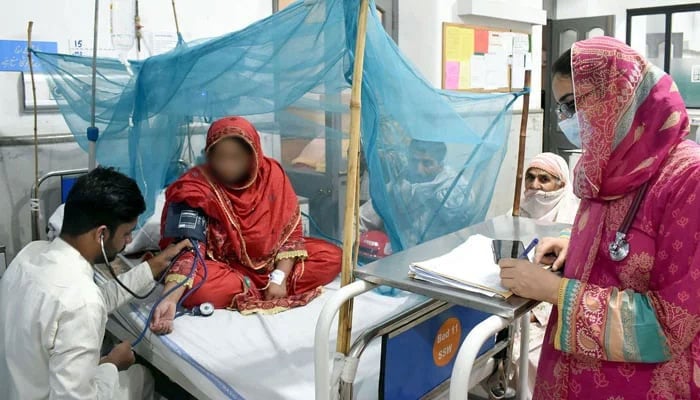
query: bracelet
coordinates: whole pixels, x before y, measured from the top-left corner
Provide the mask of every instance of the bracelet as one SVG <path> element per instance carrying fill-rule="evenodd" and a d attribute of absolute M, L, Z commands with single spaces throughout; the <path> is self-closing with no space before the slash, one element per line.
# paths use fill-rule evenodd
<path fill-rule="evenodd" d="M 273 283 L 277 285 L 282 285 L 286 277 L 286 274 L 282 271 L 278 269 L 275 269 L 270 273 L 269 278 L 270 283 Z"/>

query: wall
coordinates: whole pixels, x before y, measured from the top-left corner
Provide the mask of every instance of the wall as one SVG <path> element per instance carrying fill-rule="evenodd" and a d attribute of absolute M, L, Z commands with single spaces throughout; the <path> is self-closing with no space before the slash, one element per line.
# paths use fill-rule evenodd
<path fill-rule="evenodd" d="M 463 20 L 456 14 L 456 0 L 401 0 L 399 8 L 399 41 L 401 49 L 433 85 L 439 86 L 441 81 L 441 48 L 442 22 L 460 22 L 485 25 L 485 22 Z M 0 39 L 24 39 L 26 34 L 26 20 L 33 19 L 35 23 L 34 40 L 54 40 L 59 42 L 59 51 L 68 51 L 68 39 L 91 39 L 93 8 L 76 8 L 66 0 L 38 0 L 39 4 L 17 3 L 13 12 L 0 15 Z M 0 205 L 7 205 L 11 211 L 0 216 L 0 244 L 7 245 L 9 260 L 30 238 L 28 198 L 33 178 L 33 157 L 31 145 L 4 147 L 0 139 Z M 177 2 L 181 29 L 186 40 L 217 35 L 241 28 L 271 13 L 271 1 L 263 0 L 202 0 Z M 32 115 L 22 113 L 17 89 L 20 79 L 20 73 L 0 73 L 0 106 L 0 137 L 32 134 Z M 490 215 L 505 213 L 511 206 L 514 182 L 520 115 L 514 114 L 507 155 L 499 176 Z M 86 166 L 86 155 L 73 143 L 40 146 L 40 169 L 42 173 L 52 170 Z M 141 4 L 141 15 L 144 32 L 173 31 L 173 25 L 169 0 L 152 0 Z M 527 160 L 538 153 L 541 148 L 542 114 L 536 111 L 539 107 L 541 72 L 539 68 L 533 70 L 533 89 L 526 155 Z M 41 134 L 55 134 L 66 133 L 67 129 L 60 114 L 39 114 L 39 130 Z M 101 46 L 109 46 L 107 2 L 102 1 L 100 25 Z M 46 205 L 56 205 L 58 200 L 58 187 L 55 182 L 48 185 L 44 199 Z M 534 60 L 540 59 L 541 39 L 541 27 L 534 27 L 533 35 Z M 56 22 L 55 15 L 70 16 Z M 532 4 L 538 0 L 520 0 Z"/>
<path fill-rule="evenodd" d="M 12 11 L 0 13 L 0 39 L 26 40 L 28 20 L 34 20 L 33 41 L 57 41 L 59 52 L 69 52 L 69 40 L 83 39 L 91 44 L 94 14 L 93 2 L 80 2 L 81 6 L 75 6 L 78 2 L 67 0 L 37 0 L 29 2 L 13 2 Z M 195 1 L 189 0 L 176 2 L 180 28 L 186 40 L 216 36 L 240 29 L 255 21 L 270 15 L 272 8 L 272 0 L 203 0 Z M 17 90 L 20 80 L 20 74 L 12 72 L 0 72 L 0 118 L 0 136 L 28 135 L 33 133 L 33 123 L 31 115 L 21 112 L 21 101 Z M 140 13 L 144 36 L 157 32 L 175 32 L 170 0 L 151 0 L 140 2 Z M 39 123 L 39 131 L 44 134 L 67 133 L 67 128 L 59 113 L 40 114 Z M 100 1 L 99 38 L 100 48 L 111 47 L 110 40 L 109 1 Z M 137 57 L 134 51 L 131 57 Z"/>
<path fill-rule="evenodd" d="M 433 86 L 440 87 L 442 74 L 442 22 L 463 23 L 473 25 L 490 26 L 518 30 L 531 30 L 532 36 L 533 60 L 541 60 L 542 27 L 517 23 L 460 17 L 457 13 L 457 0 L 401 0 L 399 6 L 399 48 Z M 512 207 L 517 161 L 517 155 L 521 114 L 514 113 L 508 145 L 508 149 L 498 178 L 492 203 L 488 215 L 492 216 L 505 213 Z M 528 125 L 525 158 L 526 162 L 542 150 L 542 138 L 543 116 L 540 109 L 541 85 L 541 69 L 536 61 L 532 73 L 532 92 Z M 542 7 L 542 0 L 512 0 L 533 7 Z M 522 102 L 518 101 L 515 105 L 516 109 L 522 109 Z"/>
<path fill-rule="evenodd" d="M 31 237 L 28 201 L 34 174 L 33 147 L 26 145 L 10 146 L 9 136 L 24 136 L 33 134 L 33 120 L 31 114 L 23 113 L 19 91 L 21 74 L 14 72 L 0 72 L 0 167 L 0 205 L 7 211 L 0 216 L 0 244 L 7 245 L 8 262 Z M 31 19 L 34 23 L 33 41 L 58 41 L 59 52 L 69 52 L 69 39 L 83 39 L 91 43 L 94 12 L 93 3 L 64 0 L 36 0 L 29 2 L 13 2 L 12 11 L 0 13 L 0 39 L 26 40 L 27 21 Z M 180 28 L 186 40 L 216 36 L 240 29 L 271 14 L 272 0 L 187 0 L 176 2 Z M 41 144 L 39 157 L 41 174 L 54 170 L 87 167 L 87 156 L 74 142 L 59 144 Z M 140 1 L 140 13 L 144 35 L 155 32 L 175 32 L 170 0 Z M 39 135 L 67 134 L 68 129 L 59 113 L 39 113 Z M 99 48 L 110 48 L 109 25 L 109 1 L 102 0 L 100 12 Z M 42 186 L 43 204 L 49 210 L 56 206 L 60 198 L 59 187 L 55 181 Z M 136 57 L 135 51 L 131 56 Z"/>
<path fill-rule="evenodd" d="M 492 20 L 468 16 L 464 17 L 457 15 L 457 0 L 436 0 L 432 1 L 418 0 L 401 0 L 399 6 L 399 46 L 404 53 L 433 86 L 440 87 L 442 75 L 442 22 L 448 22 L 525 31 L 530 31 L 532 36 L 533 60 L 541 60 L 542 36 L 542 27 L 512 21 Z M 540 109 L 541 69 L 536 67 L 540 64 L 536 63 L 532 76 L 532 93 L 530 105 L 532 109 Z M 529 6 L 542 8 L 542 0 L 512 0 L 513 2 L 525 4 Z M 518 102 L 515 109 L 519 109 L 523 106 Z"/>

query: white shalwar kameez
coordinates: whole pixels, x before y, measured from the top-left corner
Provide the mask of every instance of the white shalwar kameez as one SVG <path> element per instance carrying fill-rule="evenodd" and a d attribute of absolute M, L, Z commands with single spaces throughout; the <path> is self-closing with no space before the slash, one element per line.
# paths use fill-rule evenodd
<path fill-rule="evenodd" d="M 1 397 L 10 400 L 65 399 L 115 399 L 119 400 L 148 399 L 153 398 L 153 379 L 145 368 L 135 365 L 126 371 L 118 372 L 115 365 L 107 363 L 99 365 L 101 344 L 104 336 L 108 313 L 131 300 L 131 296 L 112 281 L 99 287 L 94 281 L 92 265 L 74 248 L 58 237 L 52 242 L 34 242 L 25 247 L 11 264 L 0 281 L 0 379 Z M 146 262 L 119 277 L 125 284 L 137 292 L 145 292 L 153 283 L 152 272 Z"/>

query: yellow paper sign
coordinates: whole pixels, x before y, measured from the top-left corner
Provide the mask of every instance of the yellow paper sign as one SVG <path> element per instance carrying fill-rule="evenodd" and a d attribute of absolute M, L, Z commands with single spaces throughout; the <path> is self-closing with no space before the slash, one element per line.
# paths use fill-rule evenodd
<path fill-rule="evenodd" d="M 475 30 L 452 26 L 448 26 L 445 30 L 445 59 L 451 61 L 467 61 L 474 51 L 474 31 Z"/>
<path fill-rule="evenodd" d="M 459 63 L 459 72 L 458 89 L 462 90 L 471 89 L 471 65 L 470 61 L 463 61 Z"/>

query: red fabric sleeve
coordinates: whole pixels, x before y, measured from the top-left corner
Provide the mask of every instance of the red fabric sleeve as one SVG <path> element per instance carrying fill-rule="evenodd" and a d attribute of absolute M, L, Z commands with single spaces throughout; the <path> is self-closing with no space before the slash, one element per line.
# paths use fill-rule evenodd
<path fill-rule="evenodd" d="M 280 248 L 276 257 L 276 261 L 289 258 L 306 258 L 308 254 L 305 247 L 304 242 L 302 226 L 299 219 L 297 224 L 290 235 Z"/>

